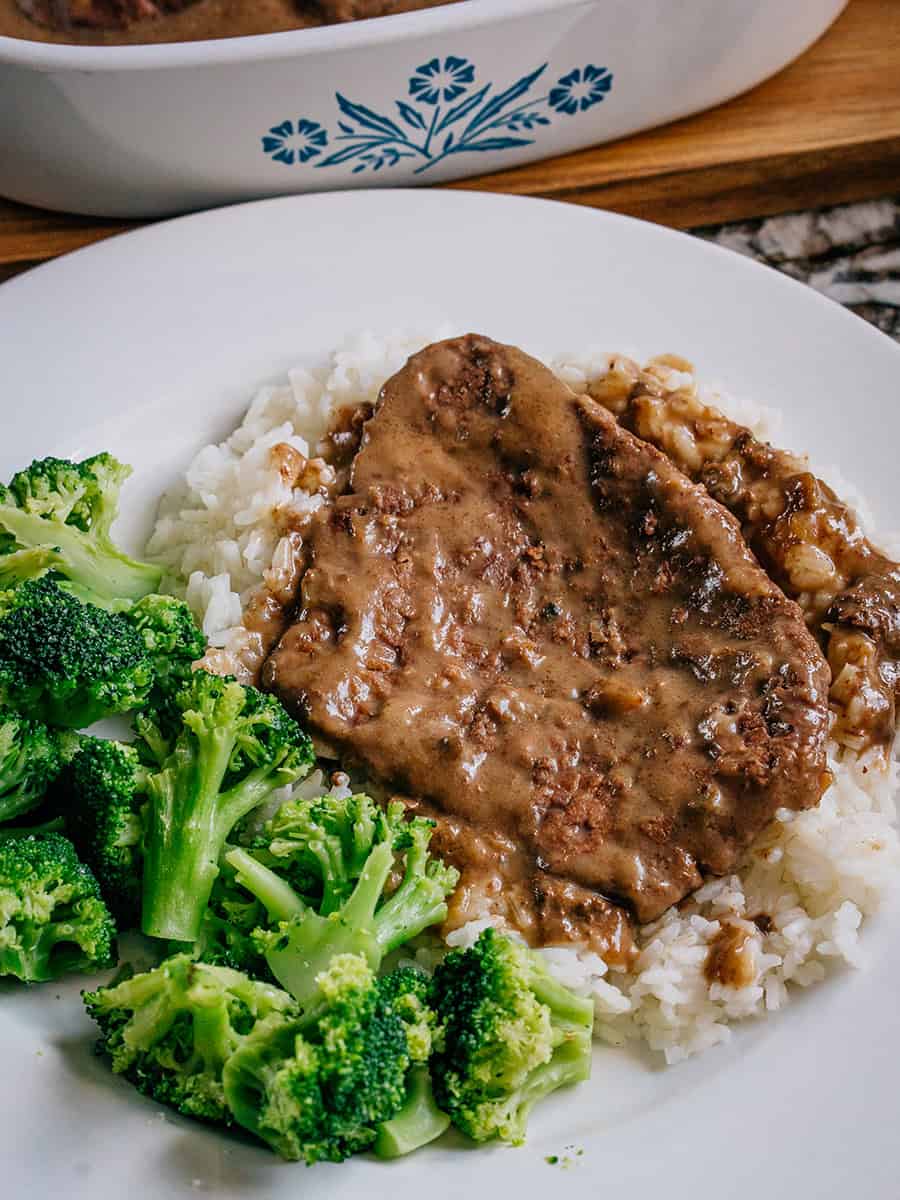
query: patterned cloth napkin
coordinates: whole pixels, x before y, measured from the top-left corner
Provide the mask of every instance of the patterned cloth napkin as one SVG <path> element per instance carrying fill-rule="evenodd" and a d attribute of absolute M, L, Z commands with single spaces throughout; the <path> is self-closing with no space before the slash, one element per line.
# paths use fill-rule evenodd
<path fill-rule="evenodd" d="M 694 230 L 696 235 L 761 261 L 805 283 L 842 304 L 900 342 L 900 197 L 785 215 Z"/>

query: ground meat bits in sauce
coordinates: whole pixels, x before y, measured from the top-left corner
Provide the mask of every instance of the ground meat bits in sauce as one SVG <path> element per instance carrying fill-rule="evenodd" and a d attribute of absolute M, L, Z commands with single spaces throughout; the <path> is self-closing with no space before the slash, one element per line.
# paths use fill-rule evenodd
<path fill-rule="evenodd" d="M 739 519 L 747 543 L 779 586 L 802 605 L 808 624 L 825 646 L 832 673 L 831 700 L 836 718 L 832 736 L 857 753 L 873 747 L 888 754 L 896 731 L 896 699 L 900 689 L 900 566 L 872 547 L 852 510 L 825 483 L 810 472 L 806 459 L 763 443 L 748 430 L 698 399 L 692 388 L 668 390 L 653 366 L 645 372 L 627 360 L 619 360 L 611 371 L 588 386 L 592 396 L 612 412 L 622 425 L 658 448 Z"/>
<path fill-rule="evenodd" d="M 488 895 L 479 878 L 489 875 L 516 899 L 509 916 L 535 941 L 588 938 L 599 950 L 628 950 L 619 902 L 645 922 L 700 886 L 702 871 L 728 872 L 778 808 L 815 805 L 825 783 L 828 667 L 796 608 L 758 567 L 731 516 L 660 453 L 621 428 L 603 406 L 573 393 L 540 364 L 515 349 L 471 336 L 429 347 L 386 384 L 351 468 L 347 493 L 311 521 L 299 611 L 264 667 L 263 680 L 339 754 L 441 816 L 440 849 L 464 868 L 463 888 Z"/>

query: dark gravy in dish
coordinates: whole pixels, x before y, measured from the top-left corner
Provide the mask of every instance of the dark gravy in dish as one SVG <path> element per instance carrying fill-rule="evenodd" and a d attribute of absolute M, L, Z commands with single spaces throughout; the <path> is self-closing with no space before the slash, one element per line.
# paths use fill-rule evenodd
<path fill-rule="evenodd" d="M 46 42 L 99 45 L 116 45 L 183 42 L 273 33 L 432 8 L 455 0 L 192 0 L 0 0 L 0 36 Z"/>

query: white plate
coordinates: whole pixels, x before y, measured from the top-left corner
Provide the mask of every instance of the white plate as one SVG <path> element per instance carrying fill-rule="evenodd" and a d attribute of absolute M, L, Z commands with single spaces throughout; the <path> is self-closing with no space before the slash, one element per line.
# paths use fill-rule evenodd
<path fill-rule="evenodd" d="M 35 454 L 81 454 L 109 448 L 137 467 L 126 493 L 126 522 L 133 537 L 152 521 L 154 499 L 202 442 L 225 435 L 258 384 L 298 361 L 314 360 L 352 330 L 433 327 L 445 321 L 541 352 L 598 345 L 648 354 L 674 350 L 694 360 L 702 376 L 785 411 L 785 442 L 833 462 L 867 491 L 882 526 L 891 527 L 897 510 L 900 349 L 854 316 L 774 272 L 685 236 L 609 214 L 533 201 L 459 193 L 387 192 L 278 200 L 186 218 L 103 243 L 0 287 L 0 354 L 3 414 L 0 478 Z M 900 1161 L 896 1124 L 896 1065 L 900 1058 L 900 962 L 892 945 L 897 917 L 885 916 L 865 929 L 870 969 L 835 977 L 769 1020 L 740 1030 L 731 1044 L 668 1071 L 625 1052 L 597 1050 L 593 1082 L 543 1105 L 525 1148 L 470 1151 L 451 1144 L 391 1166 L 366 1160 L 313 1169 L 285 1166 L 266 1151 L 161 1112 L 91 1056 L 92 1030 L 78 1003 L 79 980 L 37 989 L 0 986 L 0 1141 L 4 1196 L 147 1200 L 212 1192 L 218 1197 L 360 1197 L 389 1191 L 398 1200 L 513 1193 L 530 1200 L 552 1189 L 576 1198 L 614 1192 L 631 1200 L 774 1197 L 895 1199 Z M 545 1165 L 545 1155 L 570 1153 L 571 1169 Z"/>

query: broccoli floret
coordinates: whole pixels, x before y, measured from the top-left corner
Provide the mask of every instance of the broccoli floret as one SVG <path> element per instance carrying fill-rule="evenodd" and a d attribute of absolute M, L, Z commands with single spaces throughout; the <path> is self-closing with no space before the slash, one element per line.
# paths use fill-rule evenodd
<path fill-rule="evenodd" d="M 380 1158 L 395 1158 L 409 1154 L 441 1136 L 450 1125 L 450 1118 L 438 1108 L 434 1098 L 428 1062 L 432 1054 L 443 1045 L 443 1028 L 439 1025 L 437 1015 L 430 1007 L 431 980 L 418 970 L 401 967 L 379 980 L 382 995 L 389 1000 L 406 1026 L 409 1055 L 412 1065 L 407 1077 L 405 1098 L 401 1109 L 391 1118 L 379 1125 L 373 1149 Z"/>
<path fill-rule="evenodd" d="M 188 955 L 180 954 L 166 960 L 157 968 L 119 983 L 84 995 L 86 1007 L 102 1031 L 98 1049 L 110 1059 L 113 1071 L 126 1077 L 139 1091 L 192 1117 L 227 1124 L 232 1123 L 222 1088 L 222 1071 L 226 1062 L 258 1024 L 278 1013 L 291 1018 L 297 1011 L 293 1000 L 277 988 L 228 969 L 192 961 Z"/>
<path fill-rule="evenodd" d="M 223 861 L 213 886 L 209 904 L 203 916 L 199 937 L 191 948 L 192 957 L 206 963 L 225 966 L 242 971 L 254 978 L 272 980 L 271 973 L 252 936 L 255 929 L 265 923 L 265 911 L 259 900 L 237 885 L 232 867 Z"/>
<path fill-rule="evenodd" d="M 49 724 L 78 730 L 110 714 L 131 711 L 145 702 L 154 680 L 153 668 L 140 636 L 123 617 L 79 601 L 47 577 L 24 584 L 0 597 L 0 701 Z"/>
<path fill-rule="evenodd" d="M 89 869 L 80 861 L 70 840 L 54 832 L 44 835 L 4 840 L 0 845 L 0 975 L 10 975 L 27 982 L 46 982 L 69 972 L 97 970 L 111 966 L 114 960 L 115 923 L 100 896 L 98 884 Z"/>
<path fill-rule="evenodd" d="M 427 1063 L 434 1050 L 443 1044 L 443 1030 L 434 1011 L 430 1006 L 431 980 L 423 971 L 407 966 L 397 968 L 380 978 L 379 983 L 382 995 L 391 1002 L 406 1026 L 411 1060 L 415 1063 Z"/>
<path fill-rule="evenodd" d="M 384 812 L 368 797 L 337 798 L 328 796 L 310 801 L 293 801 L 283 805 L 268 827 L 269 855 L 288 864 L 296 857 L 306 873 L 314 861 L 320 869 L 320 906 L 298 893 L 289 881 L 289 872 L 267 866 L 247 850 L 236 849 L 226 854 L 240 884 L 260 899 L 276 928 L 256 931 L 255 937 L 275 978 L 303 1004 L 315 990 L 315 979 L 337 953 L 363 954 L 376 971 L 385 955 L 427 928 L 445 919 L 447 912 L 446 898 L 456 885 L 459 873 L 428 854 L 433 823 L 418 817 L 405 822 L 403 805 L 395 802 Z M 385 889 L 395 872 L 395 852 L 403 856 L 403 871 L 395 890 L 387 896 Z"/>
<path fill-rule="evenodd" d="M 337 800 L 329 796 L 284 803 L 262 833 L 262 842 L 278 872 L 285 875 L 300 895 L 325 917 L 340 908 L 350 895 L 376 842 L 394 839 L 395 827 L 403 825 L 402 807 L 396 805 L 390 815 L 365 794 L 358 794 Z"/>
<path fill-rule="evenodd" d="M 311 1008 L 295 1021 L 274 1023 L 253 1033 L 226 1064 L 223 1077 L 226 1098 L 236 1120 L 287 1159 L 313 1163 L 324 1160 L 338 1162 L 374 1144 L 379 1126 L 399 1112 L 407 1097 L 406 1081 L 411 1062 L 406 1027 L 387 989 L 383 988 L 362 956 L 347 954 L 337 956 L 319 977 Z"/>
<path fill-rule="evenodd" d="M 56 553 L 52 569 L 64 576 L 100 606 L 119 601 L 135 601 L 157 589 L 162 575 L 161 568 L 127 558 L 114 544 L 109 532 L 117 513 L 119 489 L 132 470 L 108 454 L 100 454 L 79 463 L 53 458 L 40 459 L 13 477 L 8 488 L 0 489 L 0 527 L 18 550 L 50 549 Z"/>
<path fill-rule="evenodd" d="M 141 810 L 146 801 L 147 772 L 133 746 L 110 740 L 84 737 L 78 752 L 61 780 L 60 790 L 67 831 L 80 855 L 96 876 L 103 896 L 122 928 L 133 926 L 139 921 L 143 856 L 143 823 Z"/>
<path fill-rule="evenodd" d="M 64 761 L 64 747 L 59 734 L 38 721 L 28 719 L 9 709 L 0 708 L 0 823 L 19 817 L 37 806 L 62 769 Z"/>
<path fill-rule="evenodd" d="M 434 972 L 432 1002 L 444 1027 L 444 1046 L 433 1056 L 431 1065 L 435 1099 L 457 1127 L 477 1142 L 496 1138 L 519 1145 L 524 1139 L 528 1118 L 534 1103 L 558 1088 L 590 1077 L 593 1009 L 592 1000 L 576 996 L 554 980 L 538 954 L 488 928 L 470 949 L 450 952 Z"/>
<path fill-rule="evenodd" d="M 183 685 L 190 676 L 192 663 L 202 657 L 206 649 L 206 641 L 186 603 L 171 596 L 153 594 L 144 597 L 125 613 L 126 620 L 139 634 L 153 665 L 156 687 L 167 693 Z"/>
<path fill-rule="evenodd" d="M 137 726 L 143 739 L 153 738 L 154 754 L 169 749 L 158 770 L 148 774 L 142 926 L 147 935 L 183 942 L 193 942 L 198 938 L 225 843 L 234 825 L 277 790 L 304 777 L 315 759 L 310 740 L 276 699 L 228 677 L 220 677 L 201 670 L 195 671 L 154 723 L 145 717 Z"/>

